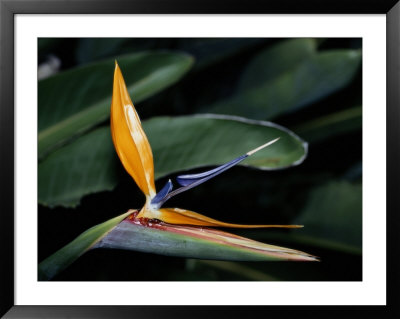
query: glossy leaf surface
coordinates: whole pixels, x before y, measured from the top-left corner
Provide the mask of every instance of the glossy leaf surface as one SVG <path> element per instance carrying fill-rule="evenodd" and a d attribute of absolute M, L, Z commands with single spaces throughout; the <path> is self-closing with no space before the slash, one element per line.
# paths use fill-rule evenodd
<path fill-rule="evenodd" d="M 277 137 L 282 137 L 278 142 L 244 160 L 240 165 L 269 170 L 282 168 L 299 164 L 303 161 L 307 153 L 307 144 L 292 132 L 272 123 L 256 121 L 233 117 L 211 116 L 156 117 L 143 122 L 144 129 L 151 145 L 154 154 L 155 178 L 190 169 L 223 164 L 248 151 L 264 143 Z M 113 189 L 118 182 L 118 174 L 119 160 L 115 153 L 108 126 L 94 130 L 89 134 L 80 137 L 75 141 L 55 151 L 39 164 L 39 203 L 50 206 L 76 206 L 82 197 L 93 192 Z"/>

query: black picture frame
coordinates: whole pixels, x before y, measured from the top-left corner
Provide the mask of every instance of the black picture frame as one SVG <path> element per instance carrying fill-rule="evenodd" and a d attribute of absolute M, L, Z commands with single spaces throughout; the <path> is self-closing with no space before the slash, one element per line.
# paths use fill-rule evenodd
<path fill-rule="evenodd" d="M 399 256 L 396 245 L 400 241 L 398 227 L 400 223 L 398 215 L 400 203 L 396 194 L 400 184 L 398 169 L 400 158 L 397 136 L 400 136 L 400 83 L 399 78 L 400 62 L 400 3 L 396 0 L 326 0 L 322 1 L 308 0 L 284 0 L 263 2 L 250 0 L 242 1 L 194 1 L 172 0 L 167 1 L 145 0 L 124 1 L 120 0 L 56 0 L 50 1 L 28 0 L 0 0 L 1 40 L 0 57 L 0 217 L 2 228 L 0 232 L 1 251 L 0 266 L 0 314 L 6 318 L 129 318 L 187 317 L 198 318 L 206 316 L 225 317 L 245 317 L 255 311 L 271 318 L 294 317 L 352 318 L 359 315 L 369 318 L 400 318 L 400 312 L 398 287 L 400 283 L 399 268 Z M 289 14 L 301 13 L 330 14 L 385 14 L 387 23 L 387 141 L 387 284 L 387 306 L 381 306 L 242 306 L 238 307 L 210 306 L 205 307 L 197 306 L 64 306 L 16 306 L 14 302 L 14 133 L 14 19 L 16 14 L 36 14 L 116 14 L 120 13 L 151 14 L 217 14 L 221 13 L 272 14 L 284 13 Z"/>

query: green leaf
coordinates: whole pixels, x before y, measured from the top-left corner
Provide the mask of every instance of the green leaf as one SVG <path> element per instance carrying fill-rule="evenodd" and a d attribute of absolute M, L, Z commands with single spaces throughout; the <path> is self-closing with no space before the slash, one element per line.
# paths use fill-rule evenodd
<path fill-rule="evenodd" d="M 204 227 L 164 224 L 166 223 L 155 223 L 149 226 L 144 226 L 125 219 L 106 236 L 96 243 L 95 248 L 113 248 L 155 253 L 165 255 L 192 258 L 223 260 L 269 261 L 282 260 L 315 261 L 316 258 L 300 251 L 285 248 L 262 243 L 215 229 Z"/>
<path fill-rule="evenodd" d="M 354 131 L 362 127 L 362 106 L 357 106 L 323 116 L 300 125 L 295 128 L 295 131 L 302 135 L 308 142 L 318 142 L 330 137 Z"/>
<path fill-rule="evenodd" d="M 263 51 L 254 58 L 253 58 L 244 71 L 240 79 L 239 86 L 239 90 L 251 89 L 258 86 L 262 83 L 273 81 L 278 77 L 287 72 L 291 72 L 295 68 L 301 63 L 308 59 L 316 53 L 316 43 L 315 39 L 309 39 L 301 38 L 282 41 L 270 48 Z"/>
<path fill-rule="evenodd" d="M 49 155 L 46 159 L 39 163 L 38 170 L 38 199 L 40 204 L 47 205 L 51 207 L 58 205 L 69 207 L 74 207 L 82 196 L 105 190 L 112 190 L 116 185 L 118 180 L 117 171 L 119 161 L 114 149 L 110 135 L 110 128 L 106 126 L 90 132 L 78 138 L 72 143 L 58 149 Z"/>
<path fill-rule="evenodd" d="M 39 110 L 38 123 L 39 132 L 38 137 L 39 146 L 38 147 L 39 159 L 43 159 L 49 152 L 107 119 L 109 117 L 112 91 L 112 82 L 114 66 L 114 59 L 87 65 L 63 72 L 39 82 L 38 93 Z M 193 63 L 193 58 L 185 54 L 164 52 L 146 52 L 119 57 L 118 62 L 125 71 L 125 79 L 129 93 L 134 96 L 134 103 L 144 100 L 179 80 L 190 68 Z"/>
<path fill-rule="evenodd" d="M 74 261 L 85 252 L 95 245 L 98 241 L 106 235 L 119 223 L 125 218 L 131 214 L 130 211 L 93 227 L 83 233 L 71 242 L 40 263 L 38 269 L 38 280 L 49 280 L 70 265 Z"/>
<path fill-rule="evenodd" d="M 315 242 L 322 240 L 329 241 L 348 246 L 360 251 L 362 242 L 362 184 L 354 184 L 344 181 L 335 181 L 316 188 L 311 193 L 306 207 L 295 221 L 308 226 L 304 228 L 304 236 L 311 239 Z"/>
<path fill-rule="evenodd" d="M 303 161 L 307 153 L 307 144 L 292 132 L 278 125 L 268 122 L 256 121 L 235 117 L 210 115 L 200 116 L 164 117 L 157 117 L 143 122 L 143 126 L 153 151 L 155 166 L 155 179 L 169 174 L 199 167 L 223 164 L 277 137 L 282 137 L 278 142 L 246 159 L 242 165 L 268 170 L 277 169 L 299 164 Z M 73 142 L 55 151 L 39 164 L 39 203 L 50 206 L 76 206 L 83 196 L 95 192 L 112 189 L 118 183 L 117 168 L 120 164 L 112 144 L 109 126 L 97 129 L 90 133 L 80 137 Z"/>
<path fill-rule="evenodd" d="M 159 223 L 152 223 L 146 226 L 140 224 L 129 216 L 134 210 L 130 210 L 126 213 L 89 229 L 65 246 L 39 264 L 39 280 L 49 280 L 63 270 L 84 253 L 90 249 L 100 248 L 123 249 L 172 256 L 207 259 L 226 260 L 269 261 L 283 260 L 302 261 L 316 261 L 317 258 L 301 251 L 266 244 L 218 230 L 202 227 L 197 227 Z"/>
<path fill-rule="evenodd" d="M 250 236 L 258 240 L 265 241 L 280 241 L 287 245 L 303 245 L 309 247 L 314 247 L 359 255 L 362 251 L 362 186 L 358 183 L 353 184 L 346 181 L 339 181 L 335 180 L 325 184 L 315 187 L 310 191 L 305 207 L 299 213 L 298 217 L 291 222 L 294 224 L 304 225 L 304 228 L 296 231 L 283 232 L 279 230 L 268 232 L 257 232 L 253 230 L 238 231 L 239 235 Z"/>
<path fill-rule="evenodd" d="M 207 112 L 216 113 L 240 115 L 252 118 L 259 118 L 270 119 L 289 112 L 292 112 L 319 100 L 332 93 L 348 85 L 356 73 L 360 65 L 361 57 L 361 52 L 358 50 L 332 50 L 330 51 L 323 51 L 317 54 L 311 56 L 292 68 L 278 74 L 274 77 L 263 81 L 261 79 L 256 83 L 251 82 L 246 89 L 240 90 L 231 97 L 207 107 Z M 271 69 L 276 60 L 274 60 L 264 62 L 269 62 Z M 253 76 L 258 77 L 255 73 L 258 69 L 254 68 Z M 252 77 L 247 73 L 246 78 Z"/>
<path fill-rule="evenodd" d="M 252 120 L 231 116 L 205 115 L 174 117 L 156 117 L 145 122 L 144 127 L 155 155 L 155 173 L 157 178 L 173 173 L 200 167 L 219 165 L 227 162 L 277 137 L 282 137 L 278 142 L 246 159 L 241 165 L 254 167 L 260 169 L 269 170 L 280 169 L 299 164 L 304 160 L 307 153 L 307 143 L 292 132 L 281 126 L 270 122 Z"/>

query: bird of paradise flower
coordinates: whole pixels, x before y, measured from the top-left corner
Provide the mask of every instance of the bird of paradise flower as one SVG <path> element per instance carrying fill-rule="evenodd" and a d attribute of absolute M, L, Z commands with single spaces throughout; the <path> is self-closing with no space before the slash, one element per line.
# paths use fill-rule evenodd
<path fill-rule="evenodd" d="M 301 251 L 263 243 L 216 229 L 213 227 L 252 228 L 298 228 L 303 227 L 298 225 L 244 225 L 222 222 L 188 210 L 176 208 L 162 208 L 166 201 L 177 194 L 190 189 L 214 177 L 237 164 L 261 149 L 266 147 L 278 141 L 278 137 L 251 151 L 229 162 L 218 167 L 202 173 L 181 175 L 175 178 L 180 187 L 174 190 L 171 180 L 157 193 L 155 188 L 154 177 L 154 168 L 152 150 L 143 129 L 138 115 L 129 96 L 126 85 L 117 62 L 115 66 L 111 112 L 111 130 L 113 142 L 118 155 L 125 169 L 133 178 L 146 197 L 145 204 L 141 210 L 131 209 L 123 214 L 88 229 L 66 245 L 41 262 L 38 268 L 38 280 L 49 280 L 62 271 L 87 251 L 98 248 L 126 249 L 159 254 L 192 258 L 245 261 L 269 261 L 280 260 L 303 261 L 318 261 L 319 258 Z"/>
<path fill-rule="evenodd" d="M 257 228 L 299 228 L 304 226 L 296 225 L 245 225 L 222 222 L 189 210 L 177 208 L 162 208 L 165 202 L 176 195 L 192 188 L 216 176 L 239 163 L 256 152 L 278 141 L 279 137 L 229 162 L 218 167 L 202 173 L 182 175 L 178 176 L 176 180 L 180 187 L 174 190 L 172 181 L 168 180 L 165 186 L 157 193 L 155 188 L 154 177 L 154 167 L 152 151 L 139 117 L 131 100 L 122 73 L 116 61 L 115 66 L 111 112 L 111 125 L 112 139 L 117 153 L 124 167 L 134 180 L 146 197 L 146 202 L 141 210 L 132 210 L 132 214 L 127 218 L 130 222 L 146 226 L 213 241 L 218 241 L 224 245 L 233 245 L 262 252 L 278 259 L 309 261 L 317 261 L 317 257 L 295 250 L 261 243 L 242 237 L 209 228 L 210 227 Z M 108 247 L 104 242 L 97 247 Z"/>

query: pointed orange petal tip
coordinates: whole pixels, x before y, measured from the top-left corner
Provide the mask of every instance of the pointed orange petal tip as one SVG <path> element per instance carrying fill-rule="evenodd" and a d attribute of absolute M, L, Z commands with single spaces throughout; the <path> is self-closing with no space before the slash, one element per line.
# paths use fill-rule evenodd
<path fill-rule="evenodd" d="M 113 142 L 117 153 L 125 169 L 132 177 L 145 195 L 151 197 L 155 197 L 154 172 L 154 168 L 152 151 L 146 135 L 142 128 L 140 120 L 132 102 L 120 69 L 115 59 L 115 66 L 113 90 L 111 109 L 111 129 Z"/>
<path fill-rule="evenodd" d="M 171 224 L 198 226 L 220 227 L 235 228 L 302 228 L 302 225 L 250 225 L 238 224 L 222 222 L 192 211 L 176 208 L 162 208 L 157 211 L 157 215 L 154 215 L 150 218 L 156 218 L 164 222 Z"/>

